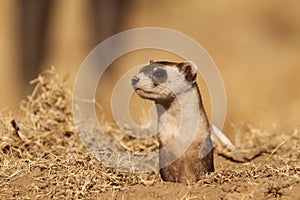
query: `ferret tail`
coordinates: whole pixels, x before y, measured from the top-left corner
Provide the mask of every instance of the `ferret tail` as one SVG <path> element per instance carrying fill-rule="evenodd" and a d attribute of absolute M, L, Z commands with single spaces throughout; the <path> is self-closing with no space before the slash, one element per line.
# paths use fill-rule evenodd
<path fill-rule="evenodd" d="M 217 127 L 213 124 L 210 124 L 210 128 L 213 134 L 219 139 L 220 139 L 223 144 L 232 152 L 238 157 L 241 159 L 248 161 L 246 160 L 248 160 L 245 156 L 240 153 L 238 149 L 234 146 L 224 133 Z M 216 140 L 216 138 L 215 140 L 213 136 L 212 139 L 215 144 Z"/>

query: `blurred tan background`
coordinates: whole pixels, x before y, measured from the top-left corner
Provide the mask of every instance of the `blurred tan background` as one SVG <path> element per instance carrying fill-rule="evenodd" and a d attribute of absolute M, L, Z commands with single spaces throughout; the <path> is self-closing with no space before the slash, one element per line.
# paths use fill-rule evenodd
<path fill-rule="evenodd" d="M 300 2 L 295 0 L 247 0 L 241 1 L 235 0 L 223 1 L 181 0 L 87 0 L 83 1 L 35 0 L 0 0 L 0 108 L 6 107 L 18 113 L 19 102 L 31 92 L 27 82 L 34 78 L 42 70 L 54 65 L 61 76 L 68 75 L 71 89 L 78 68 L 89 52 L 98 44 L 105 39 L 119 32 L 133 28 L 151 26 L 170 28 L 181 32 L 193 38 L 205 48 L 218 66 L 224 81 L 227 95 L 227 114 L 225 128 L 230 133 L 233 129 L 232 124 L 243 122 L 251 123 L 256 127 L 278 132 L 292 129 L 300 124 L 299 120 L 300 106 L 300 57 Z M 115 80 L 132 67 L 147 62 L 151 59 L 157 60 L 173 59 L 180 60 L 180 58 L 165 52 L 153 51 L 145 51 L 129 54 L 117 60 L 106 74 L 96 99 L 100 99 L 102 107 L 108 112 L 110 108 L 109 95 L 113 85 L 108 81 Z M 209 99 L 205 91 L 205 85 L 201 84 L 205 103 L 209 111 Z"/>

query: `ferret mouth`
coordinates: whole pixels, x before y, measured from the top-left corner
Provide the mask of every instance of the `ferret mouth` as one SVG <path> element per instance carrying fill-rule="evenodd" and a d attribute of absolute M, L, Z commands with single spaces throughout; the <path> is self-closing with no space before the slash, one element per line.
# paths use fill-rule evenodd
<path fill-rule="evenodd" d="M 135 91 L 140 97 L 151 100 L 155 100 L 157 98 L 157 94 L 153 92 L 148 91 L 140 88 L 136 88 Z"/>
<path fill-rule="evenodd" d="M 154 93 L 146 90 L 144 90 L 140 88 L 136 88 L 135 91 L 139 94 L 152 94 Z"/>

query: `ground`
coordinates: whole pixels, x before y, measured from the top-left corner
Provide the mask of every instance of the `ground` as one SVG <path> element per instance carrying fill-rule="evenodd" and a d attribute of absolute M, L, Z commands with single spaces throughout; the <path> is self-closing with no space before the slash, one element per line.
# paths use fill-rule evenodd
<path fill-rule="evenodd" d="M 143 174 L 134 174 L 117 171 L 113 169 L 105 167 L 92 156 L 81 141 L 73 124 L 71 96 L 71 92 L 63 82 L 57 80 L 51 70 L 39 76 L 31 83 L 35 85 L 33 93 L 21 105 L 20 111 L 17 115 L 5 110 L 1 110 L 0 123 L 0 199 L 116 199 L 249 199 L 300 199 L 300 134 L 297 128 L 281 133 L 271 133 L 256 129 L 249 124 L 245 123 L 239 125 L 240 141 L 238 145 L 242 153 L 246 155 L 249 161 L 243 161 L 236 158 L 221 144 L 217 144 L 214 152 L 215 166 L 215 172 L 207 175 L 196 184 L 185 185 L 177 183 L 162 182 L 157 171 Z M 113 125 L 107 124 L 108 136 L 112 139 L 121 138 L 121 146 L 129 150 L 146 151 L 157 147 L 157 143 L 154 138 L 146 141 L 141 141 L 122 134 Z"/>

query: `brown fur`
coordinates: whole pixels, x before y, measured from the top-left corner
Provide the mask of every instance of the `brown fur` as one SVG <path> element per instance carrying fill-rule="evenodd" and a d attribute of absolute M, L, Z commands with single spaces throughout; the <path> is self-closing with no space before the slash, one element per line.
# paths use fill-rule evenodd
<path fill-rule="evenodd" d="M 178 147 L 178 146 L 171 147 L 174 149 L 164 150 L 162 147 L 173 141 L 179 131 L 180 124 L 182 119 L 181 107 L 180 107 L 179 103 L 174 95 L 168 94 L 169 96 L 162 98 L 158 95 L 149 94 L 141 92 L 139 87 L 143 88 L 143 81 L 138 76 L 134 76 L 132 80 L 132 85 L 140 96 L 147 99 L 154 100 L 156 104 L 159 104 L 164 107 L 164 113 L 166 117 L 166 121 L 165 125 L 158 135 L 160 146 L 159 154 L 160 172 L 162 180 L 166 181 L 190 184 L 199 181 L 204 174 L 214 171 L 213 154 L 213 146 L 210 135 L 209 123 L 203 106 L 199 89 L 196 82 L 197 70 L 191 63 L 187 62 L 177 63 L 165 61 L 153 62 L 155 61 L 150 61 L 150 65 L 146 66 L 139 71 L 143 73 L 150 81 L 156 67 L 161 67 L 165 65 L 176 68 L 184 75 L 184 79 L 182 83 L 187 84 L 192 87 L 184 94 L 189 95 L 189 92 L 197 95 L 197 102 L 192 102 L 189 105 L 189 98 L 185 103 L 184 107 L 189 109 L 186 111 L 190 112 L 189 108 L 192 109 L 199 109 L 200 119 L 196 135 L 187 150 L 176 160 Z M 152 90 L 158 92 L 157 88 L 161 82 L 153 83 L 153 88 L 149 87 L 145 89 L 149 91 L 148 92 Z M 178 84 L 178 80 L 170 80 L 168 76 L 166 76 L 166 80 L 170 85 L 173 81 L 180 87 L 186 87 Z M 174 162 L 166 166 L 170 160 L 175 160 Z M 184 135 L 181 134 L 181 139 L 185 141 Z M 161 109 L 158 106 L 157 109 Z M 184 134 L 184 132 L 179 133 Z"/>
<path fill-rule="evenodd" d="M 209 126 L 206 114 L 203 107 L 201 97 L 198 88 L 197 84 L 195 82 L 194 89 L 197 90 L 199 99 L 201 120 L 199 124 L 198 130 L 197 134 L 192 143 L 185 153 L 179 158 L 175 161 L 169 165 L 165 167 L 160 169 L 160 174 L 163 181 L 182 183 L 188 184 L 197 182 L 202 178 L 200 177 L 208 173 L 214 171 L 213 154 L 212 142 L 210 138 Z M 164 163 L 164 158 L 171 156 L 169 152 L 164 152 L 160 151 L 159 158 L 160 164 Z M 169 106 L 168 103 L 159 102 L 162 106 Z M 198 152 L 202 152 L 205 156 L 201 159 L 199 157 L 200 153 Z M 171 138 L 167 142 L 172 142 L 171 140 L 175 138 L 173 134 Z M 172 106 L 178 106 L 175 101 Z M 161 147 L 165 145 L 160 142 Z M 180 113 L 177 113 L 178 117 L 180 117 Z"/>

